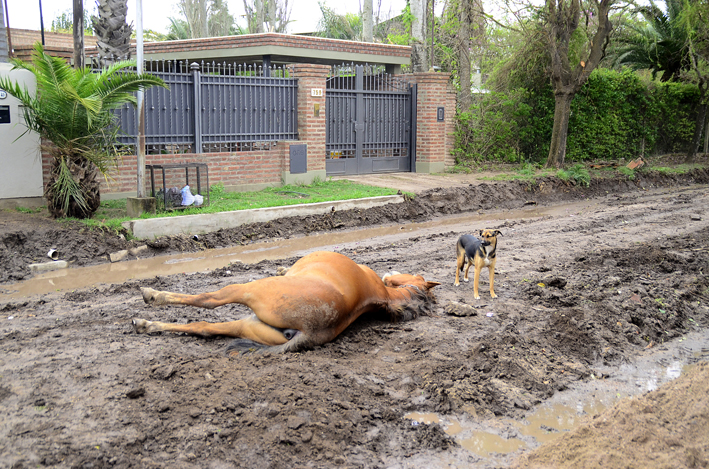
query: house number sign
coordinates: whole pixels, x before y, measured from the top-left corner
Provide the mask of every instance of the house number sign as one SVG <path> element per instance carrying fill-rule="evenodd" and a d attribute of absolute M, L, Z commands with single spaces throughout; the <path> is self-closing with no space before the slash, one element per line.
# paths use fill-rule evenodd
<path fill-rule="evenodd" d="M 322 97 L 323 95 L 323 89 L 318 88 L 315 88 L 311 89 L 311 96 L 314 97 Z"/>

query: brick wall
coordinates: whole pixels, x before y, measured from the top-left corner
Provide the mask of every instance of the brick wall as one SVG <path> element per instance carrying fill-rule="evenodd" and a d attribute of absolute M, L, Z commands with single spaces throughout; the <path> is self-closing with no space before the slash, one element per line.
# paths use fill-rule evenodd
<path fill-rule="evenodd" d="M 325 171 L 326 112 L 325 107 L 326 80 L 330 67 L 326 65 L 306 64 L 293 64 L 289 68 L 291 75 L 298 78 L 298 127 L 299 137 L 302 142 L 308 144 L 308 158 L 307 163 L 308 171 Z M 322 90 L 322 96 L 312 96 L 312 89 Z"/>
<path fill-rule="evenodd" d="M 446 168 L 455 164 L 452 154 L 454 140 L 456 101 L 455 92 L 450 82 L 450 75 L 446 73 L 434 72 L 423 72 L 403 76 L 408 80 L 417 84 L 417 138 L 416 157 L 417 163 L 424 163 L 438 168 L 442 163 Z M 438 107 L 444 107 L 444 122 L 438 122 Z"/>
<path fill-rule="evenodd" d="M 300 141 L 279 141 L 271 150 L 194 154 L 146 155 L 146 164 L 162 164 L 192 162 L 207 163 L 210 184 L 221 183 L 231 190 L 254 190 L 269 186 L 279 186 L 284 180 L 291 183 L 296 175 L 289 175 L 290 145 L 307 143 L 307 173 L 325 174 L 326 113 L 325 108 L 326 80 L 329 69 L 327 65 L 305 64 L 289 65 L 290 73 L 299 80 L 298 99 L 298 129 Z M 446 167 L 455 164 L 452 157 L 455 105 L 455 94 L 451 86 L 448 74 L 428 72 L 402 76 L 418 85 L 417 112 L 417 171 L 441 171 Z M 107 197 L 120 196 L 136 192 L 136 155 L 124 156 L 109 182 L 102 182 L 102 194 Z M 166 181 L 166 186 L 181 188 L 185 183 L 184 170 L 173 170 Z M 46 182 L 49 173 L 51 158 L 43 153 L 43 171 Z M 445 122 L 437 121 L 437 107 L 445 107 Z M 196 189 L 195 176 L 193 171 L 189 176 L 192 189 Z M 162 175 L 156 173 L 156 188 L 162 185 Z M 149 194 L 150 174 L 146 171 L 146 190 Z M 322 96 L 313 96 L 312 89 L 323 90 Z"/>
<path fill-rule="evenodd" d="M 266 186 L 276 186 L 281 184 L 281 174 L 287 162 L 288 148 L 291 142 L 280 142 L 270 150 L 258 151 L 219 153 L 146 155 L 146 165 L 200 162 L 208 165 L 209 184 L 221 183 L 230 188 Z M 127 155 L 122 158 L 115 171 L 111 173 L 108 181 L 102 181 L 101 189 L 102 195 L 136 193 L 137 173 L 137 155 Z M 171 169 L 166 171 L 165 186 L 182 188 L 186 184 L 185 169 Z M 48 179 L 52 158 L 47 152 L 43 152 L 43 175 L 45 183 Z M 191 188 L 196 192 L 196 171 L 193 167 L 188 174 Z M 156 169 L 155 174 L 156 191 L 162 186 L 162 172 Z M 146 193 L 150 194 L 150 172 L 146 170 L 145 182 L 146 186 Z M 206 176 L 203 172 L 200 176 L 204 194 L 206 183 Z"/>
<path fill-rule="evenodd" d="M 307 50 L 322 50 L 377 55 L 387 55 L 408 58 L 411 53 L 411 47 L 407 46 L 373 43 L 365 43 L 334 39 L 275 33 L 265 33 L 197 39 L 199 40 L 187 40 L 144 43 L 144 54 L 162 54 L 206 50 L 269 46 L 276 47 L 292 47 Z"/>

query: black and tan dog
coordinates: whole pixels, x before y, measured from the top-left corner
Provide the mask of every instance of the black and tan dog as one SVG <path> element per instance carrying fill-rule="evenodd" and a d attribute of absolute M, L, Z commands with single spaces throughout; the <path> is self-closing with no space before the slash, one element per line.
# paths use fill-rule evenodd
<path fill-rule="evenodd" d="M 468 272 L 471 266 L 474 266 L 474 299 L 480 299 L 478 290 L 480 273 L 483 267 L 488 267 L 489 273 L 490 292 L 492 299 L 497 297 L 494 291 L 494 271 L 496 259 L 497 236 L 503 236 L 499 230 L 484 229 L 486 230 L 479 230 L 480 239 L 472 235 L 462 235 L 459 239 L 456 246 L 457 256 L 455 286 L 459 286 L 459 274 L 465 268 L 463 281 L 468 282 Z"/>

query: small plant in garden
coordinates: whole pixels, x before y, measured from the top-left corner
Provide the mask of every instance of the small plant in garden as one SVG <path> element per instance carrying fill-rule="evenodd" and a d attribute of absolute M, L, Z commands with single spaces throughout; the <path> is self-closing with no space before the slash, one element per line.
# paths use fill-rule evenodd
<path fill-rule="evenodd" d="M 556 173 L 556 177 L 564 181 L 568 181 L 570 178 L 568 172 L 562 169 L 558 169 Z"/>
<path fill-rule="evenodd" d="M 568 175 L 575 183 L 585 187 L 589 187 L 591 178 L 587 169 L 586 169 L 582 163 L 578 163 L 573 166 L 567 170 Z"/>
<path fill-rule="evenodd" d="M 635 179 L 635 171 L 625 166 L 622 166 L 618 168 L 618 172 L 623 175 L 627 177 L 630 181 L 631 180 Z"/>

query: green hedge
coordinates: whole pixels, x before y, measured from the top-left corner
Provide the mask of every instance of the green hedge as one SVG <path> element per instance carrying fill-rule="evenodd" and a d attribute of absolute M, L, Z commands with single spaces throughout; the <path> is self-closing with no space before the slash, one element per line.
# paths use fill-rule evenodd
<path fill-rule="evenodd" d="M 567 147 L 567 161 L 634 158 L 643 153 L 647 155 L 685 151 L 694 130 L 694 112 L 691 105 L 697 100 L 698 92 L 695 86 L 676 83 L 645 82 L 635 73 L 629 71 L 619 72 L 599 68 L 592 73 L 588 81 L 572 101 Z M 540 90 L 517 89 L 512 91 L 476 95 L 470 111 L 459 113 L 457 122 L 455 154 L 458 164 L 486 161 L 503 162 L 543 162 L 547 159 L 553 123 L 554 99 L 551 87 L 547 86 Z"/>

